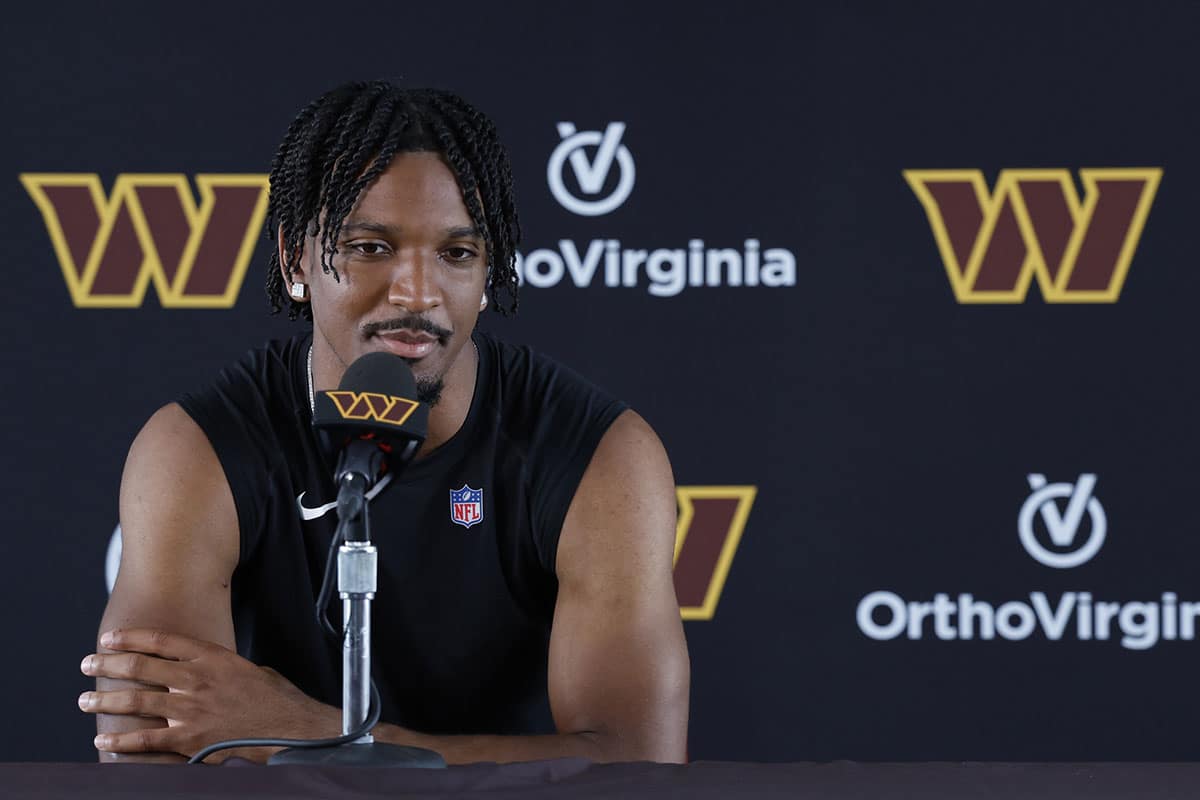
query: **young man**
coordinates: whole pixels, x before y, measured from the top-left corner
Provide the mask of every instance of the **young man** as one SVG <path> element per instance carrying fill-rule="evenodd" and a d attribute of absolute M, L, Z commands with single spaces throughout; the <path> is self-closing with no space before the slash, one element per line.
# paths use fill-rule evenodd
<path fill-rule="evenodd" d="M 690 669 L 672 579 L 675 506 L 671 468 L 658 438 L 641 418 L 558 364 L 475 331 L 477 316 L 490 304 L 515 312 L 517 291 L 514 255 L 519 236 L 508 161 L 490 120 L 449 92 L 404 90 L 377 81 L 340 87 L 307 106 L 292 124 L 272 164 L 270 226 L 278 242 L 266 285 L 274 307 L 312 320 L 312 331 L 250 353 L 209 387 L 158 410 L 133 442 L 123 477 L 120 503 L 124 548 L 120 573 L 101 625 L 100 647 L 81 667 L 98 685 L 79 699 L 82 710 L 97 714 L 101 760 L 178 760 L 216 741 L 248 737 L 318 738 L 340 734 L 340 643 L 326 639 L 312 611 L 334 526 L 332 472 L 311 429 L 313 391 L 335 388 L 348 365 L 368 351 L 390 351 L 411 363 L 422 401 L 432 404 L 428 438 L 412 464 L 371 500 L 372 537 L 380 552 L 379 586 L 374 609 L 374 674 L 384 705 L 377 740 L 434 748 L 451 762 L 529 760 L 572 755 L 604 760 L 684 760 Z M 468 520 L 451 518 L 448 492 L 464 488 L 479 505 Z M 268 749 L 238 752 L 262 760 Z"/>

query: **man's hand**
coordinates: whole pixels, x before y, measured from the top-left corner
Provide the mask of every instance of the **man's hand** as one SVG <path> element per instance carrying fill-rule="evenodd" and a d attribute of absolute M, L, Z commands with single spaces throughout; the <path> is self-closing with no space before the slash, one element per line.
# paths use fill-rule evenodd
<path fill-rule="evenodd" d="M 340 735 L 341 711 L 310 698 L 274 670 L 258 666 L 220 645 L 150 629 L 132 629 L 107 632 L 100 639 L 102 647 L 118 652 L 88 655 L 80 666 L 86 676 L 131 680 L 163 687 L 166 691 L 143 689 L 85 692 L 79 698 L 80 708 L 89 713 L 159 717 L 167 720 L 168 727 L 97 735 L 96 749 L 116 753 L 173 752 L 188 756 L 217 741 L 252 737 L 291 738 L 316 738 Z M 213 754 L 212 761 L 220 761 L 232 754 L 262 762 L 277 748 L 251 748 Z"/>

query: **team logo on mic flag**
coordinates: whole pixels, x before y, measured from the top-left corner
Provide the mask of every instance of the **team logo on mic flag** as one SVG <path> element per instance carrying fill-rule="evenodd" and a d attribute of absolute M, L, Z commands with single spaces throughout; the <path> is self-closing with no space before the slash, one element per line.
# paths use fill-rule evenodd
<path fill-rule="evenodd" d="M 419 406 L 418 402 L 410 399 L 372 392 L 359 392 L 342 390 L 320 392 L 332 400 L 339 415 L 345 420 L 373 420 L 398 426 L 402 426 Z"/>
<path fill-rule="evenodd" d="M 451 521 L 467 529 L 483 521 L 483 489 L 474 489 L 465 483 L 459 490 L 450 490 Z"/>

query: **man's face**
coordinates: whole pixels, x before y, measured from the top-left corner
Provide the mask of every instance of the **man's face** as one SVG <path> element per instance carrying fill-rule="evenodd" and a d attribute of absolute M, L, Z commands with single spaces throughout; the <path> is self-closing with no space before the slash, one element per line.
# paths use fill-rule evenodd
<path fill-rule="evenodd" d="M 486 277 L 487 255 L 481 234 L 474 227 L 452 172 L 437 153 L 420 152 L 396 154 L 389 166 L 364 193 L 344 221 L 333 262 L 341 281 L 320 270 L 318 239 L 307 239 L 304 279 L 309 283 L 317 349 L 332 351 L 330 362 L 343 369 L 367 351 L 390 351 L 408 360 L 421 388 L 427 390 L 442 380 L 468 341 L 480 310 Z"/>

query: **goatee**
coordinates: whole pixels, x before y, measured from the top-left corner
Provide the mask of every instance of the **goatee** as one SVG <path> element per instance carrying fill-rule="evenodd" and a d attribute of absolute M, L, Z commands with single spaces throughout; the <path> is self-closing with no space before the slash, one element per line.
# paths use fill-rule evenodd
<path fill-rule="evenodd" d="M 417 380 L 417 398 L 418 402 L 431 406 L 436 406 L 440 399 L 444 386 L 444 381 L 441 379 L 432 379 L 425 378 Z"/>

